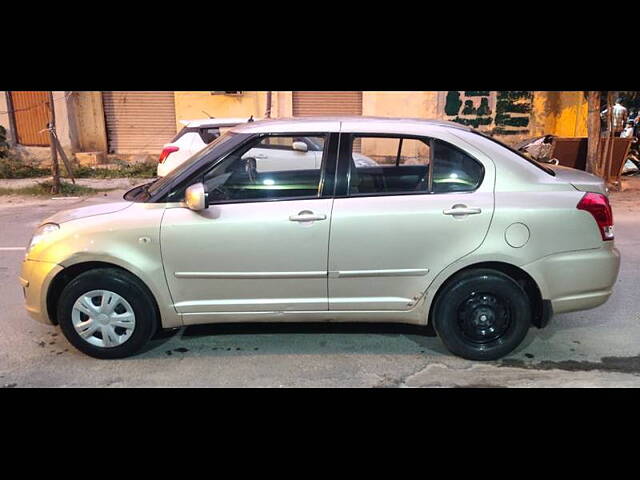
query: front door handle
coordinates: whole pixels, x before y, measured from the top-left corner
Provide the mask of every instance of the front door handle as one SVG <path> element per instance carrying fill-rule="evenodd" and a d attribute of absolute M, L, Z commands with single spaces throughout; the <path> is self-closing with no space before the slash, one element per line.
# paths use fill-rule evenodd
<path fill-rule="evenodd" d="M 324 214 L 315 214 L 311 211 L 306 210 L 300 212 L 296 215 L 289 216 L 289 220 L 295 222 L 309 222 L 326 220 L 327 216 Z"/>
<path fill-rule="evenodd" d="M 254 158 L 259 159 L 266 159 L 269 157 L 265 154 L 258 154 L 254 156 Z"/>
<path fill-rule="evenodd" d="M 445 215 L 457 216 L 468 215 L 472 215 L 481 214 L 482 210 L 479 208 L 471 207 L 467 207 L 463 205 L 456 205 L 450 209 L 444 210 L 443 213 Z"/>

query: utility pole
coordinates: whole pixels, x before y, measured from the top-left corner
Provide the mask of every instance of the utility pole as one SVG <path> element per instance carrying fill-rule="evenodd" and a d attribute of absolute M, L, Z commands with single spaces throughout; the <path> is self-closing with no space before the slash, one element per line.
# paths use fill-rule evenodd
<path fill-rule="evenodd" d="M 52 185 L 51 194 L 59 194 L 61 189 L 58 160 L 55 133 L 55 116 L 54 109 L 53 92 L 50 90 L 49 95 L 48 109 L 49 107 L 49 122 L 48 126 L 51 151 L 52 167 Z"/>
<path fill-rule="evenodd" d="M 266 106 L 265 118 L 271 118 L 272 102 L 272 91 L 267 91 Z"/>
<path fill-rule="evenodd" d="M 600 99 L 600 91 L 587 91 L 588 101 L 588 141 L 587 164 L 587 172 L 592 173 L 597 173 L 598 169 L 598 152 L 601 134 Z"/>
<path fill-rule="evenodd" d="M 615 136 L 613 130 L 613 110 L 614 100 L 616 92 L 608 91 L 607 94 L 607 139 L 606 148 L 604 153 L 603 172 L 603 178 L 608 186 L 611 181 L 611 168 Z"/>

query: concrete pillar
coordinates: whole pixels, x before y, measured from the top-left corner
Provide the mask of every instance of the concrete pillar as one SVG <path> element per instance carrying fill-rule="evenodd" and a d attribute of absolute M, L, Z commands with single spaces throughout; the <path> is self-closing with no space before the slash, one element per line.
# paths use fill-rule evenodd
<path fill-rule="evenodd" d="M 69 99 L 68 105 L 72 120 L 73 129 L 76 133 L 76 140 L 77 151 L 84 152 L 107 152 L 107 138 L 106 127 L 102 97 L 102 92 L 98 91 L 76 91 Z"/>
<path fill-rule="evenodd" d="M 11 146 L 15 143 L 15 135 L 11 128 L 10 114 L 9 112 L 10 108 L 8 102 L 7 95 L 8 97 L 8 92 L 0 91 L 0 125 L 6 129 L 7 135 L 7 140 Z"/>
<path fill-rule="evenodd" d="M 72 96 L 72 92 L 62 91 L 52 91 L 54 102 L 54 111 L 56 127 L 56 132 L 61 145 L 65 151 L 73 152 L 77 151 L 78 145 L 78 134 L 75 123 L 69 108 L 70 97 Z"/>
<path fill-rule="evenodd" d="M 289 118 L 293 116 L 293 91 L 273 91 L 273 98 L 274 102 L 272 110 L 272 118 Z"/>

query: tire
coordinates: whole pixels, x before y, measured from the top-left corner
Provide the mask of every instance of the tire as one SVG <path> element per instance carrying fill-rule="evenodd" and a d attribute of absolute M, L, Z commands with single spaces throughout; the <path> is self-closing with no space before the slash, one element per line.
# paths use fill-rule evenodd
<path fill-rule="evenodd" d="M 102 359 L 112 359 L 128 357 L 140 351 L 155 332 L 158 320 L 154 301 L 145 285 L 138 279 L 122 270 L 114 268 L 100 268 L 85 272 L 71 281 L 61 293 L 57 308 L 57 316 L 62 332 L 70 343 L 79 350 L 92 357 Z M 80 331 L 87 334 L 93 327 L 95 331 L 86 340 L 80 335 Z M 111 307 L 112 312 L 101 314 L 103 301 L 105 312 Z M 104 327 L 109 333 L 103 338 Z M 87 315 L 86 311 L 93 316 Z"/>
<path fill-rule="evenodd" d="M 532 314 L 530 301 L 526 293 L 519 284 L 510 277 L 500 272 L 489 269 L 475 269 L 461 273 L 452 279 L 438 297 L 434 306 L 434 328 L 448 350 L 457 355 L 466 359 L 484 361 L 499 359 L 513 351 L 524 339 L 530 327 Z"/>

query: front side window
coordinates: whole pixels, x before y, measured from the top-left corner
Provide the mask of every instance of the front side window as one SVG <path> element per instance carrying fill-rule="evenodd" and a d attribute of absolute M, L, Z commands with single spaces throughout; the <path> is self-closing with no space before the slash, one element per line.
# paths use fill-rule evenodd
<path fill-rule="evenodd" d="M 431 160 L 431 147 L 428 141 L 420 139 L 397 137 L 381 137 L 353 136 L 351 159 L 351 170 L 349 187 L 351 195 L 368 195 L 417 192 L 427 192 L 429 188 L 429 171 Z"/>
<path fill-rule="evenodd" d="M 319 145 L 324 145 L 324 136 L 320 135 L 309 137 L 286 135 L 271 135 L 261 137 L 230 154 L 227 158 L 204 175 L 204 181 L 211 203 L 250 201 L 297 198 L 317 198 L 320 190 L 323 155 L 323 150 L 311 150 L 305 140 L 311 139 Z"/>

